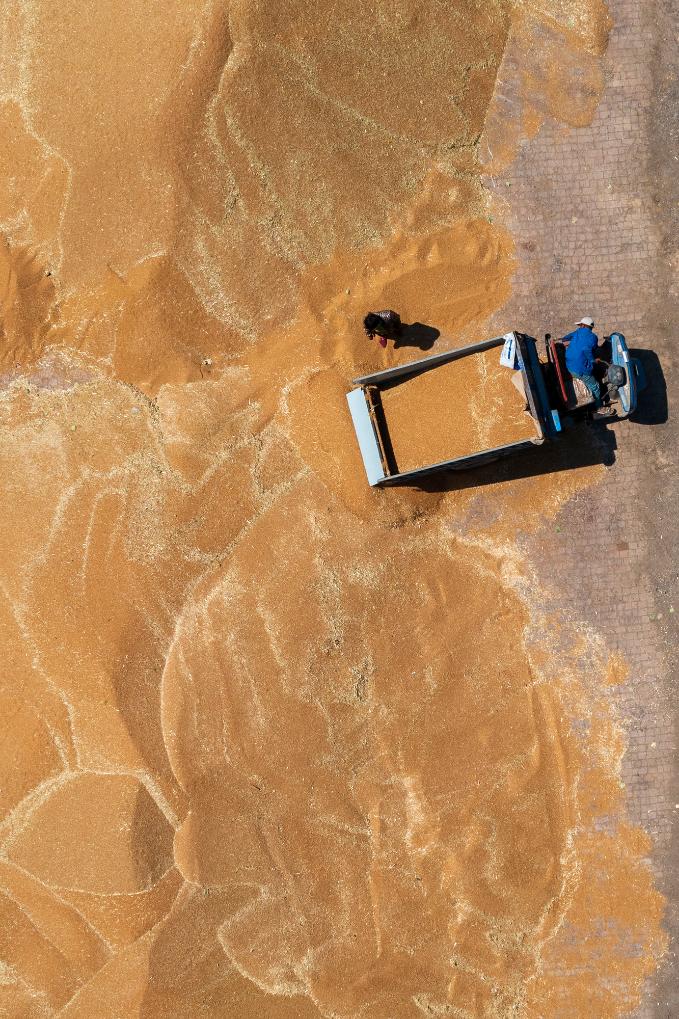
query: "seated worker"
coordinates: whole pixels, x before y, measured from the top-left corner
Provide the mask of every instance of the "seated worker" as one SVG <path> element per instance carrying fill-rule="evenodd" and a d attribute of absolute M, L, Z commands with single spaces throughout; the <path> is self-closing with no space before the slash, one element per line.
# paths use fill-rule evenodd
<path fill-rule="evenodd" d="M 601 388 L 593 373 L 595 362 L 600 361 L 595 355 L 598 345 L 598 336 L 593 332 L 594 322 L 591 317 L 584 317 L 579 320 L 575 331 L 561 338 L 566 350 L 565 359 L 567 369 L 574 378 L 580 379 L 591 393 L 594 399 L 597 411 L 604 415 L 607 410 L 601 408 Z"/>
<path fill-rule="evenodd" d="M 370 312 L 365 316 L 363 321 L 366 334 L 371 340 L 376 334 L 379 338 L 380 347 L 386 348 L 388 339 L 396 340 L 402 335 L 402 325 L 400 317 L 394 310 L 385 310 L 376 313 Z"/>

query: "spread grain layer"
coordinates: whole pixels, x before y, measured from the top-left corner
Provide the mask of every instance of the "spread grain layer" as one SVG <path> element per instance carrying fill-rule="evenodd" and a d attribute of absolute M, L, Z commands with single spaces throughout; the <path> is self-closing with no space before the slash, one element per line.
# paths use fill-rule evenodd
<path fill-rule="evenodd" d="M 571 494 L 600 477 L 598 466 L 448 494 L 368 487 L 345 399 L 352 378 L 414 359 L 412 348 L 382 350 L 362 333 L 365 311 L 395 306 L 405 322 L 434 326 L 458 346 L 479 335 L 510 293 L 514 247 L 483 187 L 478 138 L 502 160 L 548 115 L 582 124 L 596 107 L 607 22 L 602 0 L 281 0 L 277 2 L 0 0 L 0 327 L 0 654 L 7 665 L 0 680 L 0 1012 L 11 1019 L 418 1019 L 423 1016 L 546 1019 L 627 1014 L 657 956 L 660 903 L 645 863 L 648 843 L 626 825 L 618 772 L 622 746 L 605 700 L 581 684 L 606 675 L 606 655 L 587 635 L 555 634 L 531 605 L 516 533 L 542 524 Z M 457 365 L 402 390 L 425 393 L 422 446 L 400 454 L 422 460 L 492 443 L 529 426 L 496 350 L 452 405 L 446 379 L 462 379 Z M 408 441 L 407 407 L 393 406 L 396 440 Z"/>
<path fill-rule="evenodd" d="M 511 370 L 499 364 L 499 347 L 444 364 L 382 391 L 381 398 L 389 435 L 398 469 L 402 472 L 511 443 L 536 438 L 537 432 L 532 416 L 524 412 L 525 401 L 511 382 Z"/>

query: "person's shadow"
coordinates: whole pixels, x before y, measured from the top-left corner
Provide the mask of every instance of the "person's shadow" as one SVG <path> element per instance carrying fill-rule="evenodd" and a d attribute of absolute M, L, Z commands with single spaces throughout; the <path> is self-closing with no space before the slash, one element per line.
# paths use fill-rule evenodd
<path fill-rule="evenodd" d="M 413 347 L 425 351 L 430 350 L 436 340 L 440 335 L 440 330 L 434 327 L 418 322 L 408 324 L 403 322 L 401 335 L 394 341 L 394 348 L 409 347 Z"/>

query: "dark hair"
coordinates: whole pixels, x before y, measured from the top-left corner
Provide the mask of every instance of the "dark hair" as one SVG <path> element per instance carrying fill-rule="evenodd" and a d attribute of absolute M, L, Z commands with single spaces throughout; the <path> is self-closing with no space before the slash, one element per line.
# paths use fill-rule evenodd
<path fill-rule="evenodd" d="M 379 316 L 371 312 L 367 314 L 364 318 L 363 322 L 365 330 L 369 333 L 374 331 L 375 327 L 380 324 L 381 320 Z"/>

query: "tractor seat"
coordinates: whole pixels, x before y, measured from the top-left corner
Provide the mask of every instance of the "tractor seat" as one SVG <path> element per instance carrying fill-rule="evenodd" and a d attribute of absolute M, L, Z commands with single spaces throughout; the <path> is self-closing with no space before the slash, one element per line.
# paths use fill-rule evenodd
<path fill-rule="evenodd" d="M 593 403 L 594 401 L 591 393 L 585 384 L 579 379 L 573 378 L 566 366 L 565 357 L 566 349 L 561 342 L 550 338 L 548 345 L 549 359 L 554 366 L 559 394 L 564 407 L 570 411 Z"/>

